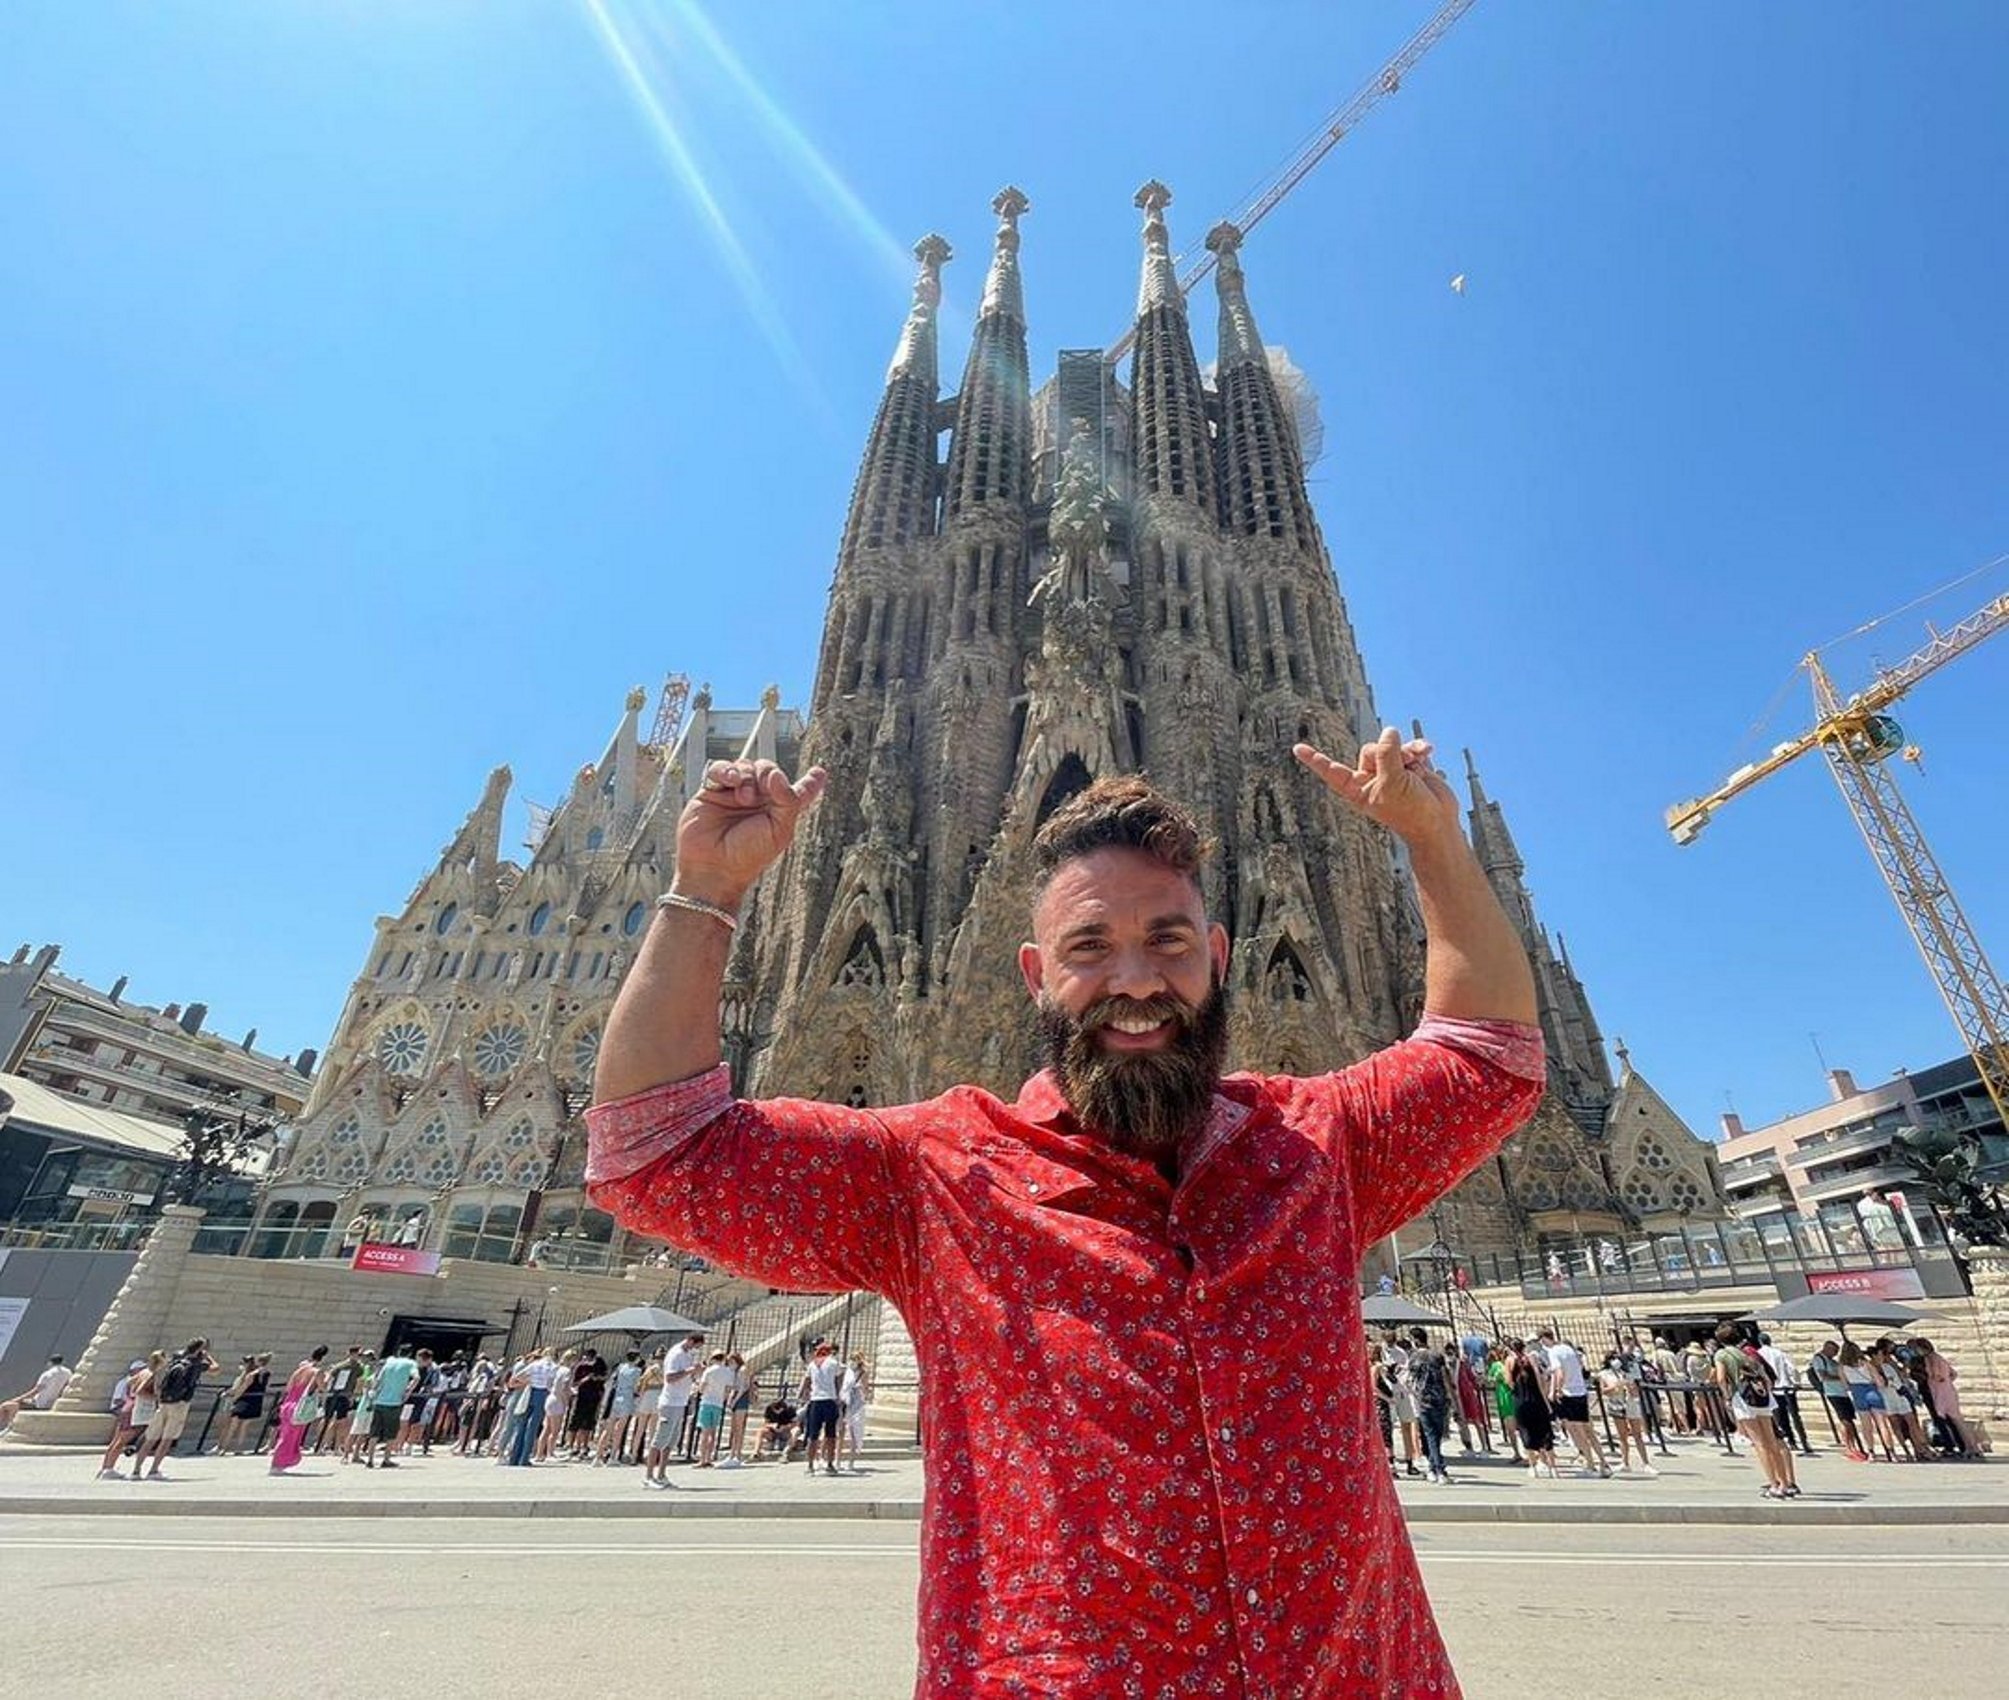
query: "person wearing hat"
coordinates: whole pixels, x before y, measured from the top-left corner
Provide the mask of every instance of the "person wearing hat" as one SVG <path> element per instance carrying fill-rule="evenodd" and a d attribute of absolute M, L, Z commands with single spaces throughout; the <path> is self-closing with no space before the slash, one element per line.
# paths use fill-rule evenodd
<path fill-rule="evenodd" d="M 152 1419 L 157 1403 L 154 1393 L 155 1382 L 166 1361 L 166 1353 L 156 1349 L 149 1358 L 133 1360 L 126 1375 L 116 1384 L 111 1401 L 114 1418 L 113 1432 L 101 1460 L 98 1479 L 120 1479 L 119 1460 L 129 1446 L 137 1444 Z"/>
<path fill-rule="evenodd" d="M 838 1428 L 840 1423 L 843 1365 L 828 1340 L 816 1344 L 797 1393 L 804 1408 L 804 1431 L 809 1475 L 815 1475 L 819 1443 L 823 1449 L 826 1474 L 836 1476 Z"/>

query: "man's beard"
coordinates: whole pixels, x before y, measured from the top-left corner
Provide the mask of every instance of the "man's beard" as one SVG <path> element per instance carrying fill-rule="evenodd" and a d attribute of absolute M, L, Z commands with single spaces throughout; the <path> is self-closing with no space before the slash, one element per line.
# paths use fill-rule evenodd
<path fill-rule="evenodd" d="M 1205 1002 L 1197 1010 L 1168 993 L 1146 1001 L 1119 997 L 1103 999 L 1077 1018 L 1045 995 L 1039 1000 L 1038 1021 L 1048 1058 L 1067 1102 L 1080 1122 L 1120 1151 L 1158 1163 L 1178 1155 L 1187 1141 L 1205 1125 L 1224 1064 L 1228 1037 L 1226 986 L 1216 977 Z M 1115 1051 L 1103 1047 L 1097 1031 L 1118 1017 L 1176 1023 L 1165 1046 L 1151 1051 Z"/>

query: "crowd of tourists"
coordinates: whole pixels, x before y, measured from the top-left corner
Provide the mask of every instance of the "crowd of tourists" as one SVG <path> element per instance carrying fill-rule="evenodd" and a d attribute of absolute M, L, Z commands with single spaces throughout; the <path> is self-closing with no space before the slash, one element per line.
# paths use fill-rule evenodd
<path fill-rule="evenodd" d="M 568 1462 L 601 1467 L 638 1466 L 645 1486 L 670 1489 L 670 1463 L 730 1469 L 765 1460 L 806 1461 L 810 1473 L 858 1472 L 872 1393 L 871 1367 L 862 1353 L 845 1360 L 832 1341 L 804 1341 L 796 1373 L 782 1372 L 755 1425 L 756 1375 L 738 1352 L 708 1351 L 705 1336 L 695 1332 L 668 1349 L 607 1356 L 590 1346 L 563 1349 L 540 1345 L 510 1359 L 459 1351 L 442 1359 L 426 1348 L 400 1347 L 382 1356 L 354 1344 L 338 1359 L 318 1345 L 276 1386 L 269 1353 L 245 1356 L 221 1390 L 203 1450 L 218 1456 L 269 1451 L 269 1473 L 284 1476 L 312 1454 L 375 1470 L 436 1449 L 512 1467 Z M 174 1352 L 158 1350 L 132 1362 L 109 1396 L 115 1429 L 100 1461 L 100 1479 L 119 1479 L 130 1460 L 132 1480 L 163 1481 L 162 1461 L 183 1438 L 200 1385 L 223 1370 L 201 1338 Z"/>
<path fill-rule="evenodd" d="M 1978 1459 L 1990 1446 L 1984 1426 L 1962 1412 L 1955 1366 L 1924 1337 L 1878 1339 L 1872 1346 L 1828 1340 L 1802 1366 L 1769 1336 L 1746 1325 L 1723 1323 L 1711 1335 L 1676 1344 L 1666 1335 L 1617 1341 L 1594 1360 L 1547 1326 L 1531 1341 L 1516 1337 L 1493 1340 L 1476 1331 L 1435 1343 L 1424 1328 L 1383 1330 L 1368 1359 L 1374 1401 L 1391 1472 L 1438 1485 L 1452 1481 L 1444 1449 L 1455 1431 L 1463 1458 L 1506 1455 L 1538 1479 L 1559 1476 L 1558 1438 L 1567 1443 L 1570 1469 L 1603 1478 L 1658 1476 L 1648 1444 L 1671 1435 L 1706 1435 L 1736 1452 L 1739 1440 L 1760 1471 L 1765 1498 L 1799 1498 L 1793 1456 L 1813 1454 L 1799 1399 L 1804 1390 L 1826 1401 L 1843 1454 L 1855 1462 L 1934 1462 Z"/>

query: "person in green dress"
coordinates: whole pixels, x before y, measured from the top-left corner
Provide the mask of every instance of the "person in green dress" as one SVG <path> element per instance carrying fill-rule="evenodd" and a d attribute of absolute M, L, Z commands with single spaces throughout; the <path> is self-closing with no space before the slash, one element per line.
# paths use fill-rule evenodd
<path fill-rule="evenodd" d="M 1510 1377 L 1502 1348 L 1496 1345 L 1488 1350 L 1485 1378 L 1493 1403 L 1514 1458 L 1518 1461 L 1522 1458 L 1518 1429 L 1514 1415 L 1514 1399 Z"/>

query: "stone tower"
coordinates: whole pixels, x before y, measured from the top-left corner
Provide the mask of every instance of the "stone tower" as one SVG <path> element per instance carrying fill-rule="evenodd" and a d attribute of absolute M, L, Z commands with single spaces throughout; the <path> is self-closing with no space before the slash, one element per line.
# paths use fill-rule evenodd
<path fill-rule="evenodd" d="M 1003 191 L 979 312 L 958 392 L 940 397 L 936 310 L 948 243 L 932 236 L 917 246 L 920 274 L 859 473 L 829 603 L 803 758 L 829 767 L 833 784 L 792 852 L 763 885 L 736 953 L 728 1021 L 747 1086 L 867 1103 L 893 1101 L 970 1079 L 1009 1093 L 1038 1060 L 1012 954 L 1026 931 L 1028 845 L 1044 816 L 1098 773 L 1140 768 L 1193 805 L 1218 843 L 1207 896 L 1234 936 L 1235 1059 L 1247 1067 L 1316 1070 L 1394 1039 L 1414 1015 L 1419 962 L 1414 904 L 1385 837 L 1337 809 L 1288 754 L 1298 738 L 1344 747 L 1376 727 L 1372 695 L 1306 492 L 1296 424 L 1255 330 L 1232 226 L 1218 226 L 1219 376 L 1206 386 L 1170 255 L 1164 186 L 1148 183 L 1136 198 L 1144 220 L 1136 353 L 1129 389 L 1099 352 L 1064 354 L 1056 380 L 1030 390 L 1019 225 L 1030 204 L 1016 188 Z"/>
<path fill-rule="evenodd" d="M 1255 325 L 1233 224 L 1212 229 L 1219 325 L 1212 383 L 1205 380 L 1171 255 L 1163 184 L 1138 191 L 1143 243 L 1129 387 L 1101 351 L 1062 352 L 1054 379 L 1030 389 L 1019 227 L 1030 203 L 1015 187 L 1002 191 L 978 316 L 958 391 L 941 396 L 936 315 L 949 243 L 932 235 L 916 246 L 919 274 L 862 461 L 835 570 L 802 758 L 830 769 L 827 796 L 749 905 L 726 985 L 725 1038 L 740 1089 L 868 1104 L 903 1101 L 970 1080 L 1010 1097 L 1040 1059 L 1014 953 L 1027 931 L 1029 842 L 1046 815 L 1096 775 L 1139 768 L 1194 807 L 1217 844 L 1205 895 L 1230 932 L 1233 1066 L 1310 1074 L 1353 1060 L 1407 1032 L 1421 1003 L 1421 925 L 1398 845 L 1336 803 L 1289 755 L 1298 739 L 1347 750 L 1380 729 L 1375 703 L 1305 483 L 1298 421 Z M 1531 1235 L 1508 1155 L 1461 1194 L 1462 1249 L 1507 1249 Z M 1610 1087 L 1581 990 L 1572 979 L 1570 1070 Z M 1559 1109 L 1543 1115 L 1602 1208 L 1610 1191 L 1578 1125 Z"/>

